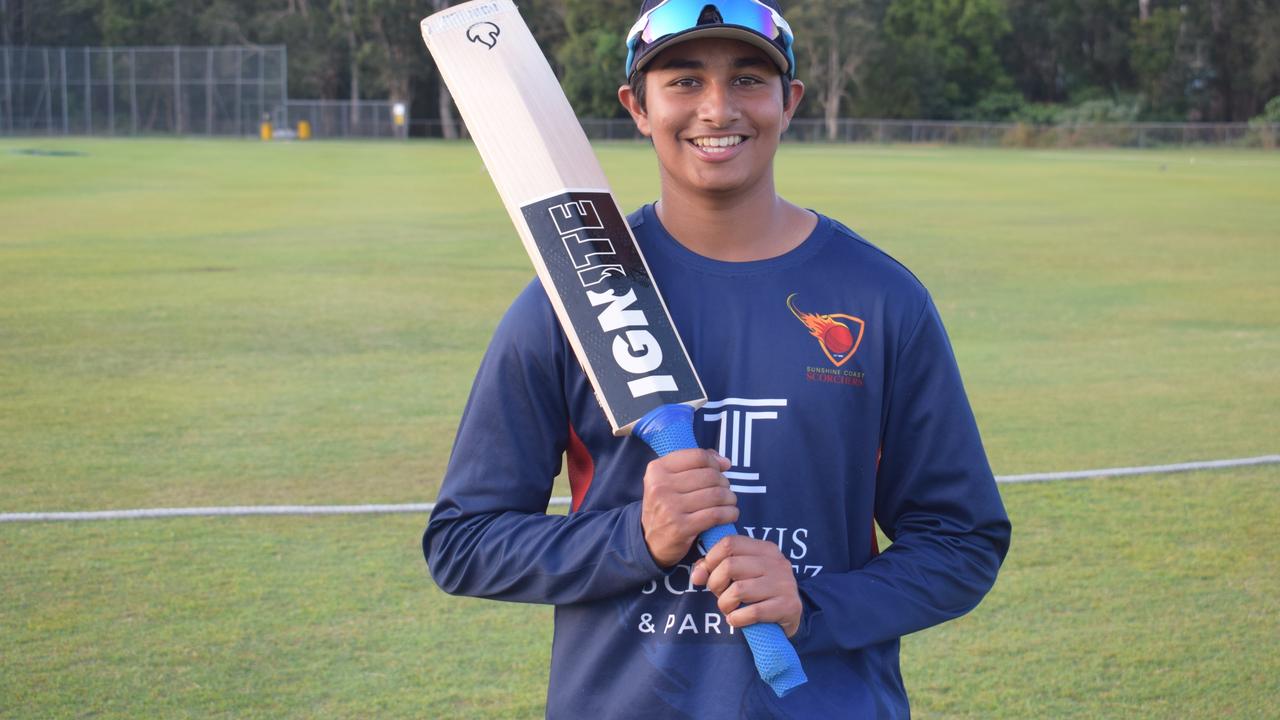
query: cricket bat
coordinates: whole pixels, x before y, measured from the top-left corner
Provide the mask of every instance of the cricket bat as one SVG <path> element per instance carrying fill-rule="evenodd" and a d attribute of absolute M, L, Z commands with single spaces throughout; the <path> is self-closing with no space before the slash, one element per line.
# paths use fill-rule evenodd
<path fill-rule="evenodd" d="M 422 34 L 519 235 L 565 333 L 590 382 L 615 435 L 637 434 L 660 455 L 697 446 L 692 429 L 693 411 L 707 401 L 705 392 L 634 238 L 586 136 L 547 61 L 511 0 L 472 0 L 434 14 L 421 21 Z M 742 629 L 761 677 L 780 697 L 806 681 L 796 653 L 778 624 L 758 624 Z M 731 524 L 705 531 L 699 539 L 703 549 L 738 531 Z"/>

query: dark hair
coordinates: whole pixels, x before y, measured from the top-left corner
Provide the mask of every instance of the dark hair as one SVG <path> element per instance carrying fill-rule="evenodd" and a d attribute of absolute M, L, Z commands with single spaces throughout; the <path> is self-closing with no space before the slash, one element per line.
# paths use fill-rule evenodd
<path fill-rule="evenodd" d="M 646 110 L 646 91 L 645 91 L 647 72 L 646 68 L 633 73 L 628 83 L 634 97 L 642 110 Z M 780 75 L 782 90 L 782 96 L 784 107 L 788 107 L 791 99 L 791 89 L 789 79 L 784 75 Z"/>

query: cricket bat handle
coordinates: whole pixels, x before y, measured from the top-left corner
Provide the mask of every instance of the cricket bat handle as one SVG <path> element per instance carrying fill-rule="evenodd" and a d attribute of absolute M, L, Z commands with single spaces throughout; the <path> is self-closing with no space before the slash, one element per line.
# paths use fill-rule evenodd
<path fill-rule="evenodd" d="M 782 697 L 807 680 L 796 652 L 779 625 L 772 623 L 756 623 L 741 630 L 749 646 L 759 675 L 773 690 L 778 697 Z M 648 413 L 636 424 L 634 433 L 649 445 L 660 457 L 680 449 L 698 448 L 693 432 L 693 408 L 686 405 L 671 404 L 660 407 Z M 700 533 L 699 542 L 703 548 L 709 549 L 726 536 L 739 534 L 734 524 L 724 524 Z"/>

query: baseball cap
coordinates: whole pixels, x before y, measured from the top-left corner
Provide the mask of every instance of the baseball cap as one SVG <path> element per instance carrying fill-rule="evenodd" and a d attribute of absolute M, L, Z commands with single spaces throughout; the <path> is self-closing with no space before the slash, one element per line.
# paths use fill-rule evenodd
<path fill-rule="evenodd" d="M 628 56 L 626 63 L 626 74 L 628 78 L 641 69 L 663 49 L 677 43 L 698 38 L 725 38 L 743 41 L 759 48 L 770 57 L 786 77 L 791 78 L 795 75 L 792 31 L 782 15 L 779 5 L 773 0 L 644 0 L 637 20 L 627 35 Z"/>

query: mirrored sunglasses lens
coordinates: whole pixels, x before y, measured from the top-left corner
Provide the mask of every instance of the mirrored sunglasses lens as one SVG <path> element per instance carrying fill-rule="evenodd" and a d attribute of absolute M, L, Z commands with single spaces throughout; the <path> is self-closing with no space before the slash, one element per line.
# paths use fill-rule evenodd
<path fill-rule="evenodd" d="M 740 25 L 759 32 L 769 38 L 777 38 L 779 29 L 774 22 L 772 13 L 769 8 L 751 0 L 730 0 L 716 3 L 703 0 L 669 0 L 651 12 L 640 39 L 649 44 L 664 36 L 688 30 L 696 26 L 703 9 L 708 5 L 715 6 L 725 24 Z"/>

